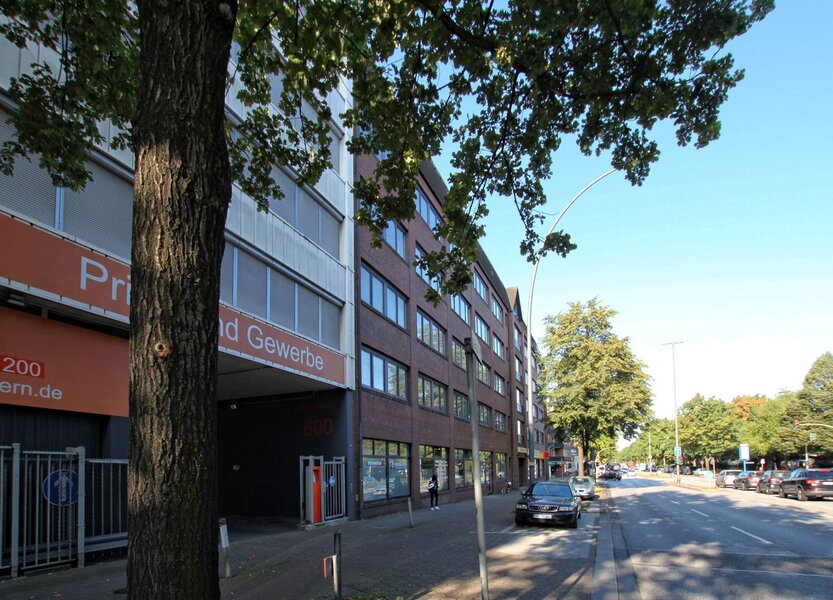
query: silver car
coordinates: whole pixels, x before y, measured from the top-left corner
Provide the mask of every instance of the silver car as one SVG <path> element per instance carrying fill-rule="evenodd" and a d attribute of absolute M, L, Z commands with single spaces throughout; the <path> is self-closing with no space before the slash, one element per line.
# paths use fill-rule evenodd
<path fill-rule="evenodd" d="M 733 487 L 733 485 L 736 475 L 742 471 L 740 470 L 721 470 L 717 475 L 715 481 L 717 487 Z"/>
<path fill-rule="evenodd" d="M 595 496 L 594 491 L 594 482 L 590 477 L 580 476 L 574 476 L 569 479 L 576 493 L 580 496 L 582 500 L 593 500 Z"/>

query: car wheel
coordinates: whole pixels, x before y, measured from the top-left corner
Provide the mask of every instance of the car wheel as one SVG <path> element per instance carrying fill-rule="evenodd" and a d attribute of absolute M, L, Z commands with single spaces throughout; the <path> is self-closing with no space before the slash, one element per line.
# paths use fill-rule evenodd
<path fill-rule="evenodd" d="M 578 525 L 578 516 L 575 516 L 572 520 L 568 522 L 568 527 L 571 528 L 576 529 Z"/>
<path fill-rule="evenodd" d="M 796 494 L 797 500 L 802 501 L 807 501 L 808 497 L 801 486 L 798 486 L 797 489 Z"/>
<path fill-rule="evenodd" d="M 521 526 L 525 524 L 525 523 L 524 519 L 516 515 L 515 518 L 515 523 L 517 526 Z"/>
<path fill-rule="evenodd" d="M 780 498 L 786 498 L 786 495 L 782 487 L 779 487 L 778 494 Z"/>

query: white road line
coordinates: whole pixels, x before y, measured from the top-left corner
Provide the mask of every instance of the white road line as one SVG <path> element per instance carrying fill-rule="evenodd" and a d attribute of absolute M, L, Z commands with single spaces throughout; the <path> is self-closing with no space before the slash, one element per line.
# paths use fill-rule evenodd
<path fill-rule="evenodd" d="M 680 502 L 672 500 L 670 502 L 674 504 L 675 504 L 679 505 L 680 503 Z"/>
<path fill-rule="evenodd" d="M 708 515 L 702 512 L 695 509 L 691 509 L 692 511 L 704 517 L 708 518 Z"/>
<path fill-rule="evenodd" d="M 513 525 L 509 525 L 511 526 L 508 526 L 499 532 L 500 533 L 507 533 L 513 530 L 517 526 Z"/>
<path fill-rule="evenodd" d="M 755 539 L 763 543 L 771 545 L 773 543 L 772 542 L 750 533 L 743 530 L 734 526 L 729 526 L 733 529 L 739 532 Z"/>

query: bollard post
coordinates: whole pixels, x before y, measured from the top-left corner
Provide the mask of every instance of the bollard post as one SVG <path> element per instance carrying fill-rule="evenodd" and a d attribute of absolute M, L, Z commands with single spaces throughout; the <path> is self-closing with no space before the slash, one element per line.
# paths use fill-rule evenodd
<path fill-rule="evenodd" d="M 334 600 L 342 600 L 341 553 L 341 533 L 334 533 L 334 548 L 333 563 L 334 585 Z"/>
<path fill-rule="evenodd" d="M 232 574 L 231 570 L 229 552 L 229 540 L 228 535 L 227 522 L 225 518 L 220 518 L 219 522 L 220 526 L 220 536 L 224 562 L 225 578 L 230 578 Z"/>
<path fill-rule="evenodd" d="M 407 504 L 408 508 L 409 522 L 409 527 L 412 528 L 414 527 L 413 513 L 412 508 L 412 501 L 411 497 L 408 497 Z"/>

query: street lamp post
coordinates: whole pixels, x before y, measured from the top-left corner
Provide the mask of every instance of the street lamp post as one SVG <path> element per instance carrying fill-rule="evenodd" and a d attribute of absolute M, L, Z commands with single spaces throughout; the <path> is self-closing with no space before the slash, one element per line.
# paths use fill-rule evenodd
<path fill-rule="evenodd" d="M 679 425 L 677 403 L 676 380 L 675 355 L 675 346 L 684 343 L 683 341 L 664 343 L 663 345 L 670 345 L 672 350 L 672 370 L 673 394 L 675 421 L 675 452 L 676 474 L 676 479 L 677 483 L 680 483 L 680 463 L 681 449 L 679 439 Z"/>
<path fill-rule="evenodd" d="M 540 262 L 540 258 L 535 259 L 528 294 L 526 321 L 526 394 L 527 414 L 528 448 L 530 481 L 532 480 L 535 469 L 533 407 L 532 382 L 532 336 L 531 332 L 532 320 L 532 303 L 535 283 Z M 612 168 L 592 181 L 583 188 L 566 204 L 553 223 L 545 236 L 544 241 L 553 231 L 569 208 L 588 190 L 601 180 L 614 173 L 617 169 Z"/>

